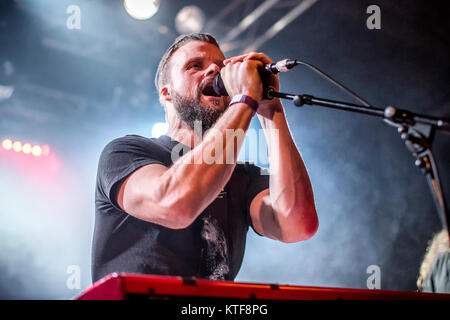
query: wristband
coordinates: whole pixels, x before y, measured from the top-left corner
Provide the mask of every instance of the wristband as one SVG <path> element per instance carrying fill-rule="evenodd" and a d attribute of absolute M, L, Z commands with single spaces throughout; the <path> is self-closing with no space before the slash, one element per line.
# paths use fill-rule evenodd
<path fill-rule="evenodd" d="M 258 102 L 249 96 L 242 94 L 238 94 L 233 97 L 229 105 L 230 107 L 232 104 L 239 103 L 244 103 L 248 105 L 256 112 L 258 108 Z"/>

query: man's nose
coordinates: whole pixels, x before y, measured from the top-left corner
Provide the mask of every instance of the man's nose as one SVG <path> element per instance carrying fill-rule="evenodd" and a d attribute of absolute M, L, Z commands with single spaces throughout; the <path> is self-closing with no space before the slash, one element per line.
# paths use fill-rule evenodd
<path fill-rule="evenodd" d="M 215 75 L 220 73 L 220 68 L 217 64 L 213 63 L 211 63 L 206 70 L 206 76 L 215 76 Z"/>

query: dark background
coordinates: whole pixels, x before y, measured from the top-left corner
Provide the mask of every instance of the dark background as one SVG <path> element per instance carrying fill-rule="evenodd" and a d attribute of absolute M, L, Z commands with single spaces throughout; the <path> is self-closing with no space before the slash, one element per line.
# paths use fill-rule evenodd
<path fill-rule="evenodd" d="M 185 5 L 196 5 L 202 9 L 206 18 L 205 31 L 212 33 L 221 42 L 229 31 L 263 1 L 235 1 L 236 8 L 220 19 L 229 1 L 188 1 L 162 0 L 158 13 L 147 21 L 137 21 L 127 15 L 120 0 L 59 1 L 41 0 L 4 1 L 0 2 L 0 85 L 14 87 L 11 98 L 0 100 L 0 140 L 7 138 L 52 146 L 52 161 L 31 159 L 0 149 L 0 298 L 42 299 L 66 299 L 77 295 L 90 285 L 90 249 L 93 226 L 95 177 L 98 157 L 105 144 L 113 138 L 130 133 L 151 136 L 152 124 L 164 121 L 164 113 L 153 84 L 153 78 L 159 59 L 178 34 L 174 26 L 174 16 Z M 416 280 L 428 241 L 441 227 L 425 177 L 414 166 L 414 160 L 396 131 L 378 118 L 317 107 L 296 108 L 287 100 L 284 104 L 291 131 L 307 166 L 313 186 L 320 223 L 319 231 L 312 239 L 296 244 L 284 244 L 259 237 L 250 230 L 243 265 L 236 281 L 335 287 L 367 288 L 367 267 L 377 265 L 381 272 L 381 290 L 416 290 Z M 319 0 L 278 34 L 257 49 L 273 59 L 296 58 L 312 63 L 349 87 L 377 107 L 395 106 L 428 115 L 450 117 L 450 63 L 449 10 L 443 1 L 399 1 Z M 304 67 L 280 75 L 282 91 L 353 102 L 352 98 Z M 225 54 L 235 56 L 300 1 L 281 1 L 237 39 L 241 46 Z M 433 145 L 446 195 L 449 200 L 450 136 L 438 132 Z M 367 7 L 374 4 L 381 8 L 381 30 L 370 30 L 366 27 Z M 73 4 L 81 8 L 81 30 L 68 30 L 66 8 Z M 67 268 L 73 264 L 81 269 L 81 287 L 72 291 L 66 286 Z M 255 118 L 251 128 L 261 128 Z"/>

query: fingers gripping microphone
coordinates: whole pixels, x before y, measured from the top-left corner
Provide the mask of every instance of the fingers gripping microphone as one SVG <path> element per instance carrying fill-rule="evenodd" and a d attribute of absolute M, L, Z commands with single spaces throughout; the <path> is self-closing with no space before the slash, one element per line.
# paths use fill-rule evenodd
<path fill-rule="evenodd" d="M 280 72 L 285 72 L 299 64 L 299 61 L 290 59 L 285 59 L 274 63 L 265 65 L 264 67 L 259 70 L 259 74 L 260 74 L 262 79 L 264 79 L 264 76 L 276 74 Z M 220 72 L 215 78 L 213 84 L 213 89 L 214 93 L 218 96 L 228 96 L 225 86 L 221 77 Z"/>

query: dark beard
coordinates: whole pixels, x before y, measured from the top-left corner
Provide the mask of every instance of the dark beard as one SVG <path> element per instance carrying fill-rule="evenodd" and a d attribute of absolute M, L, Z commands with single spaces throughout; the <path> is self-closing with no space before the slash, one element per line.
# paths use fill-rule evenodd
<path fill-rule="evenodd" d="M 181 120 L 187 124 L 194 131 L 194 125 L 196 121 L 200 122 L 202 126 L 202 133 L 211 128 L 217 120 L 223 113 L 223 112 L 207 106 L 201 103 L 198 93 L 194 99 L 187 98 L 177 94 L 178 93 L 173 93 L 172 96 L 174 106 L 177 113 Z"/>

